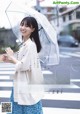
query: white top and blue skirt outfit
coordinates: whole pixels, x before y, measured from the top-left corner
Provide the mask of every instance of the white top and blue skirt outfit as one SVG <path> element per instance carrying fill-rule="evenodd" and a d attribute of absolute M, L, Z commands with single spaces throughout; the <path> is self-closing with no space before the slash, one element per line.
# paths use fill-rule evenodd
<path fill-rule="evenodd" d="M 20 61 L 16 64 L 15 68 L 16 66 L 15 75 L 13 77 L 13 85 L 12 94 L 10 99 L 12 103 L 12 114 L 43 114 L 42 109 L 41 99 L 42 99 L 44 94 L 43 81 L 43 77 L 40 64 L 39 58 L 37 52 L 36 44 L 29 38 L 22 46 L 19 51 L 18 54 L 17 59 Z"/>

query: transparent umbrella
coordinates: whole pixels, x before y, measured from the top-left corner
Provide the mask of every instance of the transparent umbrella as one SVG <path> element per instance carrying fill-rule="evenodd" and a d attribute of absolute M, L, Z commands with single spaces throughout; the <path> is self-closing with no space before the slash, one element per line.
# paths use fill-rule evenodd
<path fill-rule="evenodd" d="M 40 58 L 42 63 L 46 65 L 55 65 L 59 63 L 59 50 L 57 42 L 57 33 L 55 27 L 53 29 L 53 27 L 45 16 L 37 11 L 33 8 L 22 6 L 24 5 L 16 4 L 15 2 L 11 2 L 6 9 L 6 11 L 5 12 L 10 24 L 13 31 L 17 38 L 21 41 L 21 35 L 19 29 L 19 25 L 22 19 L 27 16 L 31 16 L 35 17 L 37 21 L 39 26 L 39 30 L 40 40 L 42 45 L 42 49 L 40 53 L 39 52 Z"/>

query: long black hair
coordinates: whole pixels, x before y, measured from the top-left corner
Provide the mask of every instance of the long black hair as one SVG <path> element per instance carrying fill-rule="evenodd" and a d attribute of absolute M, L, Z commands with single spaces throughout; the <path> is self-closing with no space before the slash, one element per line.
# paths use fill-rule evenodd
<path fill-rule="evenodd" d="M 31 27 L 35 29 L 30 36 L 31 40 L 33 40 L 35 43 L 37 48 L 37 52 L 40 52 L 41 48 L 41 45 L 39 37 L 38 28 L 38 24 L 35 18 L 30 16 L 27 16 L 29 17 L 25 17 L 21 22 L 21 26 L 22 24 L 26 24 L 24 25 L 27 26 L 31 28 Z"/>

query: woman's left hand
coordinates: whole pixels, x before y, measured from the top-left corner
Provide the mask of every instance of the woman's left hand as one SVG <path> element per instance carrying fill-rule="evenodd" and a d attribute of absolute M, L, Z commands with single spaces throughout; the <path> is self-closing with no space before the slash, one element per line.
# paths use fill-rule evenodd
<path fill-rule="evenodd" d="M 6 54 L 4 54 L 3 57 L 3 61 L 6 62 L 11 62 L 12 64 L 11 58 Z"/>
<path fill-rule="evenodd" d="M 8 56 L 13 56 L 14 54 L 13 50 L 9 47 L 5 49 L 6 52 Z"/>
<path fill-rule="evenodd" d="M 13 50 L 9 47 L 10 48 L 6 48 L 5 52 L 6 50 L 6 57 L 5 62 L 8 62 L 16 64 L 18 61 L 14 56 L 14 54 Z M 5 56 L 5 55 L 4 54 L 4 56 Z"/>

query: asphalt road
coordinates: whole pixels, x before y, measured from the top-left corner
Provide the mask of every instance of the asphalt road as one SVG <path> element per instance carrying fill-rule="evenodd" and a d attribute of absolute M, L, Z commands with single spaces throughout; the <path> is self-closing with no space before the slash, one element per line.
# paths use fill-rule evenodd
<path fill-rule="evenodd" d="M 65 48 L 61 47 L 60 50 L 60 63 L 59 64 L 54 66 L 53 65 L 49 66 L 51 65 L 46 66 L 46 69 L 48 69 L 52 72 L 53 72 L 54 75 L 55 73 L 56 80 L 56 84 L 70 84 L 68 83 L 73 84 L 74 84 L 80 87 L 80 48 Z M 76 90 L 79 92 L 80 92 L 80 90 Z"/>

